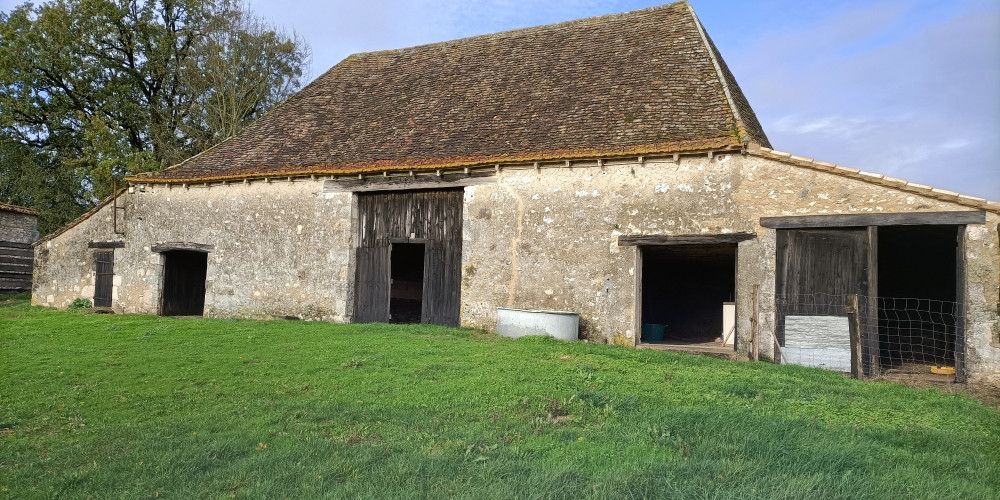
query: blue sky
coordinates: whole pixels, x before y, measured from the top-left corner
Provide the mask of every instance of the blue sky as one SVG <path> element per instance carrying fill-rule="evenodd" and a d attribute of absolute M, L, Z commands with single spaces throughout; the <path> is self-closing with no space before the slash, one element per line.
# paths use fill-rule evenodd
<path fill-rule="evenodd" d="M 972 195 L 1000 201 L 1000 3 L 996 0 L 805 1 L 799 0 L 691 0 L 693 7 L 737 79 L 776 149 Z M 251 9 L 276 24 L 295 31 L 312 45 L 313 57 L 312 76 L 317 76 L 351 53 L 403 47 L 635 9 L 665 3 L 657 0 L 426 0 L 308 1 L 250 0 Z M 0 11 L 21 2 L 0 0 Z"/>

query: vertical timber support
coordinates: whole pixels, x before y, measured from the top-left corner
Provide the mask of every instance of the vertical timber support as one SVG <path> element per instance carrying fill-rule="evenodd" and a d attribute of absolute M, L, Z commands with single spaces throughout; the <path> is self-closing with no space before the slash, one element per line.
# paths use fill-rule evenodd
<path fill-rule="evenodd" d="M 863 364 L 865 376 L 876 377 L 880 371 L 880 364 L 879 359 L 881 351 L 879 332 L 878 289 L 878 226 L 868 226 L 867 230 L 868 236 L 868 255 L 867 272 L 868 284 L 866 304 L 856 304 L 856 309 L 860 306 L 864 306 L 864 314 L 860 316 L 859 327 L 865 338 L 863 349 L 866 357 Z"/>
<path fill-rule="evenodd" d="M 642 312 L 643 292 L 642 288 L 643 276 L 642 270 L 643 268 L 643 254 L 641 245 L 636 245 L 635 248 L 635 300 L 635 319 L 633 345 L 639 345 L 642 341 Z"/>
<path fill-rule="evenodd" d="M 961 225 L 957 227 L 956 258 L 956 305 L 955 318 L 956 318 L 954 351 L 955 355 L 955 383 L 967 383 L 966 358 L 966 333 L 965 329 L 966 321 L 966 251 L 965 239 L 966 226 Z"/>
<path fill-rule="evenodd" d="M 859 318 L 858 295 L 852 294 L 847 296 L 847 302 L 845 308 L 845 313 L 847 314 L 849 327 L 851 360 L 851 376 L 855 379 L 861 379 L 863 371 L 862 350 L 861 333 Z"/>
<path fill-rule="evenodd" d="M 752 301 L 751 332 L 751 359 L 754 361 L 759 361 L 759 326 L 758 322 L 759 314 L 758 308 L 759 294 L 760 285 L 755 285 L 753 290 Z"/>

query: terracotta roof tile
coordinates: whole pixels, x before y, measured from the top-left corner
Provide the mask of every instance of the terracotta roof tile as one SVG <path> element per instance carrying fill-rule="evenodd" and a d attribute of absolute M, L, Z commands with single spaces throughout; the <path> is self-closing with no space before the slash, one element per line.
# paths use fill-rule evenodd
<path fill-rule="evenodd" d="M 134 181 L 172 182 L 213 180 L 275 175 L 348 172 L 486 164 L 514 159 L 527 161 L 621 154 L 685 151 L 705 147 L 740 146 L 744 140 L 768 147 L 768 140 L 722 59 L 686 1 L 653 8 L 404 49 L 358 54 L 348 57 L 237 136 L 189 160 L 163 171 L 129 178 Z"/>
<path fill-rule="evenodd" d="M 8 204 L 4 203 L 0 203 L 0 210 L 5 211 L 13 212 L 30 215 L 40 215 L 36 211 L 23 207 Z"/>

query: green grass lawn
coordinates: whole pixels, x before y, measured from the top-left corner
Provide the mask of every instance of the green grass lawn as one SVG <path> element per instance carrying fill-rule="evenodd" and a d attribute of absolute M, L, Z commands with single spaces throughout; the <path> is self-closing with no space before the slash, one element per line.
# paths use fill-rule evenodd
<path fill-rule="evenodd" d="M 135 315 L 99 315 L 28 307 L 24 296 L 0 303 L 0 498 L 423 498 L 427 497 L 508 498 L 1000 498 L 1000 412 L 962 395 L 854 380 L 823 370 L 758 363 L 736 363 L 679 354 L 533 338 L 511 340 L 473 331 L 424 326 L 342 325 L 293 321 L 192 320 Z"/>

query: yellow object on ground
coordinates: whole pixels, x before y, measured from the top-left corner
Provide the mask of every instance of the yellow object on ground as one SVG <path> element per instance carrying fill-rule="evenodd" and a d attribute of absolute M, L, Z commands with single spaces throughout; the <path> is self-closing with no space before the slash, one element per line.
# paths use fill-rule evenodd
<path fill-rule="evenodd" d="M 942 367 L 936 366 L 931 366 L 930 369 L 931 372 L 937 374 L 955 374 L 955 367 L 940 366 Z"/>

